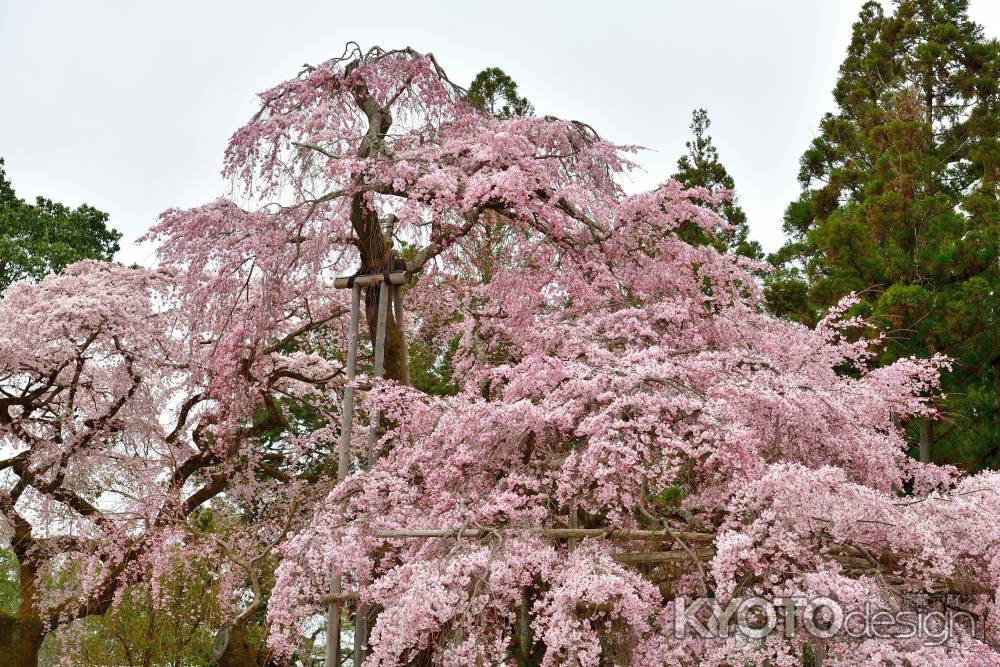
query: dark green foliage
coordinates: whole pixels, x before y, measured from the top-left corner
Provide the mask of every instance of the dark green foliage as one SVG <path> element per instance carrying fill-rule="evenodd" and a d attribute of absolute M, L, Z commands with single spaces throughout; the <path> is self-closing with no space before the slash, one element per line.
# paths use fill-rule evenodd
<path fill-rule="evenodd" d="M 734 180 L 720 161 L 718 153 L 708 132 L 711 122 L 705 109 L 695 109 L 692 115 L 691 129 L 693 138 L 685 143 L 688 153 L 677 160 L 678 171 L 672 177 L 687 188 L 702 187 L 715 194 L 722 190 L 733 192 L 732 199 L 724 204 L 712 207 L 714 211 L 730 225 L 731 229 L 721 229 L 710 239 L 701 228 L 691 224 L 683 226 L 680 231 L 680 236 L 690 243 L 701 244 L 713 244 L 719 251 L 758 260 L 763 259 L 763 252 L 759 243 L 748 239 L 749 230 L 746 215 L 736 199 Z"/>
<path fill-rule="evenodd" d="M 483 111 L 498 118 L 504 119 L 516 116 L 529 116 L 534 112 L 534 108 L 526 98 L 519 96 L 517 85 L 501 68 L 492 67 L 483 70 L 477 74 L 469 88 L 466 100 L 474 106 Z"/>
<path fill-rule="evenodd" d="M 802 157 L 799 178 L 804 192 L 787 210 L 784 227 L 790 241 L 771 259 L 780 267 L 767 286 L 770 307 L 778 313 L 812 325 L 833 304 L 852 291 L 863 295 L 859 310 L 893 333 L 882 362 L 910 355 L 926 357 L 938 351 L 956 359 L 956 366 L 944 379 L 943 419 L 934 424 L 932 458 L 974 468 L 1000 463 L 1000 421 L 995 373 L 1000 359 L 1000 101 L 998 94 L 1000 47 L 967 17 L 967 0 L 898 0 L 891 15 L 874 1 L 864 5 L 834 91 L 837 111 L 822 118 L 818 135 Z"/>
<path fill-rule="evenodd" d="M 410 378 L 412 386 L 424 393 L 431 395 L 453 395 L 457 393 L 459 388 L 452 380 L 453 368 L 453 358 L 458 346 L 459 340 L 456 336 L 450 340 L 444 348 L 439 344 L 433 344 L 421 339 L 415 340 L 409 349 Z"/>
<path fill-rule="evenodd" d="M 73 209 L 39 196 L 33 205 L 18 198 L 6 176 L 3 160 L 0 158 L 0 291 L 19 279 L 38 280 L 48 273 L 58 271 L 78 260 L 89 258 L 110 261 L 119 249 L 120 233 L 107 227 L 108 215 L 86 204 Z"/>

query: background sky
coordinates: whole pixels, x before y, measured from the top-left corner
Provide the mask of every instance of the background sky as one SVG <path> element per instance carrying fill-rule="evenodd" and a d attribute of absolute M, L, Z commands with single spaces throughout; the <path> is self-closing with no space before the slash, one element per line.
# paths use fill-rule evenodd
<path fill-rule="evenodd" d="M 407 46 L 435 54 L 453 81 L 466 85 L 483 67 L 500 66 L 512 76 L 540 113 L 586 121 L 611 141 L 646 146 L 630 189 L 648 188 L 670 176 L 685 145 L 692 108 L 706 107 L 713 122 L 711 132 L 749 218 L 752 236 L 772 251 L 782 243 L 781 220 L 784 207 L 797 196 L 798 158 L 811 141 L 821 115 L 833 107 L 831 91 L 862 0 L 689 0 L 569 2 L 505 0 L 407 1 L 180 0 L 101 2 L 86 0 L 0 0 L 0 154 L 18 195 L 31 199 L 41 194 L 71 206 L 86 202 L 110 213 L 112 225 L 124 233 L 120 261 L 152 263 L 152 247 L 134 242 L 165 208 L 194 206 L 226 193 L 219 171 L 228 136 L 257 110 L 255 94 L 297 74 L 303 63 L 318 63 L 341 53 L 347 40 L 387 48 Z M 971 0 L 971 13 L 991 37 L 1000 34 L 1000 1 Z"/>

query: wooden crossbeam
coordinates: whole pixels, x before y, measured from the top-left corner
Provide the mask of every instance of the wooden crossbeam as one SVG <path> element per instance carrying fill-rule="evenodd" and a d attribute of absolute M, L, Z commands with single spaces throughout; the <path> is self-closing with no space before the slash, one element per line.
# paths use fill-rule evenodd
<path fill-rule="evenodd" d="M 337 277 L 334 281 L 335 288 L 340 289 L 345 289 L 351 287 L 351 278 L 353 278 L 353 285 L 361 287 L 373 287 L 382 284 L 385 273 L 373 273 L 354 276 L 345 276 Z M 406 282 L 408 275 L 407 271 L 396 271 L 388 274 L 390 285 L 401 285 Z"/>
<path fill-rule="evenodd" d="M 605 528 L 555 528 L 505 527 L 494 529 L 467 528 L 431 529 L 408 529 L 376 531 L 375 536 L 383 539 L 428 538 L 475 538 L 495 533 L 517 531 L 534 533 L 549 539 L 565 540 L 593 538 L 644 541 L 673 541 L 677 537 L 685 541 L 702 544 L 709 544 L 714 541 L 715 535 L 711 533 L 691 532 L 678 531 L 674 533 L 654 530 L 640 530 Z"/>
<path fill-rule="evenodd" d="M 374 536 L 385 539 L 471 539 L 510 532 L 530 532 L 545 538 L 558 540 L 593 539 L 606 539 L 624 541 L 671 542 L 678 540 L 702 546 L 693 552 L 687 549 L 626 552 L 616 552 L 611 555 L 614 560 L 625 565 L 690 562 L 695 555 L 700 562 L 711 561 L 716 551 L 710 546 L 715 540 L 715 534 L 701 532 L 598 528 L 497 527 L 489 528 L 405 529 L 375 531 Z M 924 582 L 911 578 L 894 575 L 893 561 L 900 556 L 891 552 L 867 553 L 857 548 L 833 543 L 830 548 L 830 557 L 853 575 L 879 573 L 890 585 L 911 589 L 924 587 Z M 995 592 L 974 576 L 959 575 L 950 577 L 934 576 L 935 592 L 948 592 L 960 595 L 990 595 Z"/>

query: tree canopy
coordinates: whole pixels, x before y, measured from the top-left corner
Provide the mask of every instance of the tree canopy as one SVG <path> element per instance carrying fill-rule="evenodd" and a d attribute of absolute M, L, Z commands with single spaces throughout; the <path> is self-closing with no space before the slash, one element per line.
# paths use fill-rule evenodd
<path fill-rule="evenodd" d="M 120 233 L 107 226 L 108 215 L 91 206 L 84 204 L 73 209 L 43 197 L 38 197 L 33 205 L 17 197 L 4 169 L 4 161 L 0 157 L 0 292 L 15 281 L 25 279 L 38 280 L 52 272 L 56 272 L 81 259 L 100 259 L 110 261 L 119 249 Z"/>
<path fill-rule="evenodd" d="M 688 226 L 680 232 L 691 243 L 710 243 L 722 252 L 726 252 L 756 260 L 762 260 L 764 256 L 762 248 L 758 242 L 749 239 L 749 227 L 746 214 L 739 204 L 736 196 L 734 180 L 720 160 L 718 152 L 708 132 L 711 122 L 706 109 L 696 109 L 692 114 L 692 138 L 686 142 L 687 152 L 677 160 L 677 172 L 671 177 L 687 188 L 705 188 L 712 196 L 727 192 L 729 197 L 718 204 L 710 205 L 726 226 L 706 234 L 695 226 Z"/>
<path fill-rule="evenodd" d="M 482 111 L 502 119 L 506 119 L 516 116 L 530 116 L 534 110 L 532 105 L 526 98 L 519 95 L 517 83 L 500 68 L 490 67 L 479 72 L 472 82 L 465 97 L 466 101 Z"/>
<path fill-rule="evenodd" d="M 888 15 L 877 1 L 864 5 L 834 91 L 837 111 L 822 118 L 819 134 L 802 157 L 799 177 L 804 193 L 786 210 L 785 229 L 790 241 L 773 257 L 781 269 L 769 284 L 769 302 L 775 311 L 811 324 L 843 296 L 855 291 L 863 297 L 858 310 L 892 333 L 881 357 L 886 362 L 913 355 L 927 358 L 937 352 L 952 356 L 955 365 L 945 373 L 941 420 L 922 425 L 922 453 L 973 468 L 997 464 L 1000 453 L 1000 210 L 997 169 L 1000 162 L 1000 49 L 968 16 L 965 0 L 900 0 Z"/>

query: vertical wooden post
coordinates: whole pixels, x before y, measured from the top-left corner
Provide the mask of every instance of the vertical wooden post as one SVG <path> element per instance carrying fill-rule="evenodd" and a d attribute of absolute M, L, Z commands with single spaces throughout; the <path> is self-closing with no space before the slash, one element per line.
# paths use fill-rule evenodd
<path fill-rule="evenodd" d="M 924 416 L 920 418 L 919 427 L 919 460 L 923 463 L 931 463 L 931 453 L 933 438 L 933 428 L 930 416 Z"/>
<path fill-rule="evenodd" d="M 341 667 L 340 652 L 341 620 L 341 604 L 339 600 L 332 600 L 328 606 L 327 613 L 327 633 L 324 664 L 328 664 L 332 667 Z M 342 591 L 341 574 L 332 567 L 331 593 L 335 596 L 341 595 Z"/>
<path fill-rule="evenodd" d="M 346 384 L 343 397 L 342 416 L 342 424 L 338 452 L 338 463 L 337 474 L 338 482 L 345 480 L 347 476 L 350 462 L 350 445 L 353 421 L 354 391 L 353 382 L 356 372 L 356 365 L 358 342 L 360 299 L 361 287 L 354 285 L 352 289 L 352 299 L 346 373 Z"/>
<path fill-rule="evenodd" d="M 375 341 L 373 341 L 374 353 L 374 377 L 382 378 L 384 374 L 384 361 L 387 314 L 389 295 L 389 284 L 384 281 L 380 284 L 378 309 Z M 380 422 L 380 415 L 377 411 L 369 415 L 368 446 L 368 466 L 373 465 L 376 460 L 374 445 L 378 438 L 377 430 Z"/>
<path fill-rule="evenodd" d="M 354 639 L 353 662 L 354 667 L 360 667 L 362 663 L 367 656 L 368 626 L 368 612 L 369 614 L 368 605 L 359 601 L 355 614 L 354 627 Z"/>
<path fill-rule="evenodd" d="M 373 375 L 378 379 L 384 376 L 384 361 L 388 304 L 390 297 L 390 286 L 388 281 L 384 280 L 380 284 L 378 309 L 375 340 L 373 341 L 374 363 Z M 367 655 L 367 645 L 369 632 L 368 621 L 370 611 L 367 604 L 359 601 L 355 614 L 354 651 L 353 663 L 355 667 L 360 667 Z M 381 414 L 376 411 L 369 414 L 369 427 L 367 437 L 368 448 L 367 459 L 369 467 L 375 464 L 376 458 L 375 444 L 378 439 L 378 430 Z"/>
<path fill-rule="evenodd" d="M 523 587 L 521 591 L 521 598 L 519 616 L 519 637 L 520 649 L 526 664 L 529 662 L 532 650 L 533 639 L 532 636 L 530 591 L 528 587 Z"/>
<path fill-rule="evenodd" d="M 569 507 L 568 527 L 575 530 L 578 526 L 578 514 L 576 500 L 570 502 Z M 579 661 L 576 652 L 575 647 L 571 646 L 569 652 L 567 664 L 573 667 L 578 667 Z M 577 539 L 573 538 L 568 541 L 568 549 L 572 551 L 576 549 L 577 545 Z"/>
<path fill-rule="evenodd" d="M 575 501 L 570 501 L 569 508 L 568 527 L 575 530 L 578 526 L 578 515 L 576 503 Z M 573 551 L 577 545 L 577 538 L 571 538 L 568 542 L 568 548 Z"/>
<path fill-rule="evenodd" d="M 350 445 L 353 421 L 354 390 L 353 381 L 355 376 L 358 340 L 360 301 L 360 286 L 354 285 L 352 289 L 352 297 L 346 366 L 346 383 L 343 397 L 341 433 L 338 448 L 337 478 L 340 483 L 347 477 L 350 461 Z M 335 598 L 327 607 L 327 636 L 325 656 L 325 666 L 330 667 L 340 667 L 341 602 Z M 334 596 L 339 596 L 342 592 L 342 582 L 340 573 L 333 567 L 331 573 L 331 591 Z"/>
<path fill-rule="evenodd" d="M 391 289 L 393 293 L 393 312 L 396 325 L 400 337 L 402 350 L 402 380 L 403 384 L 410 385 L 410 380 L 408 366 L 408 353 L 405 329 L 405 318 L 403 306 L 403 289 L 402 285 L 393 285 Z"/>

